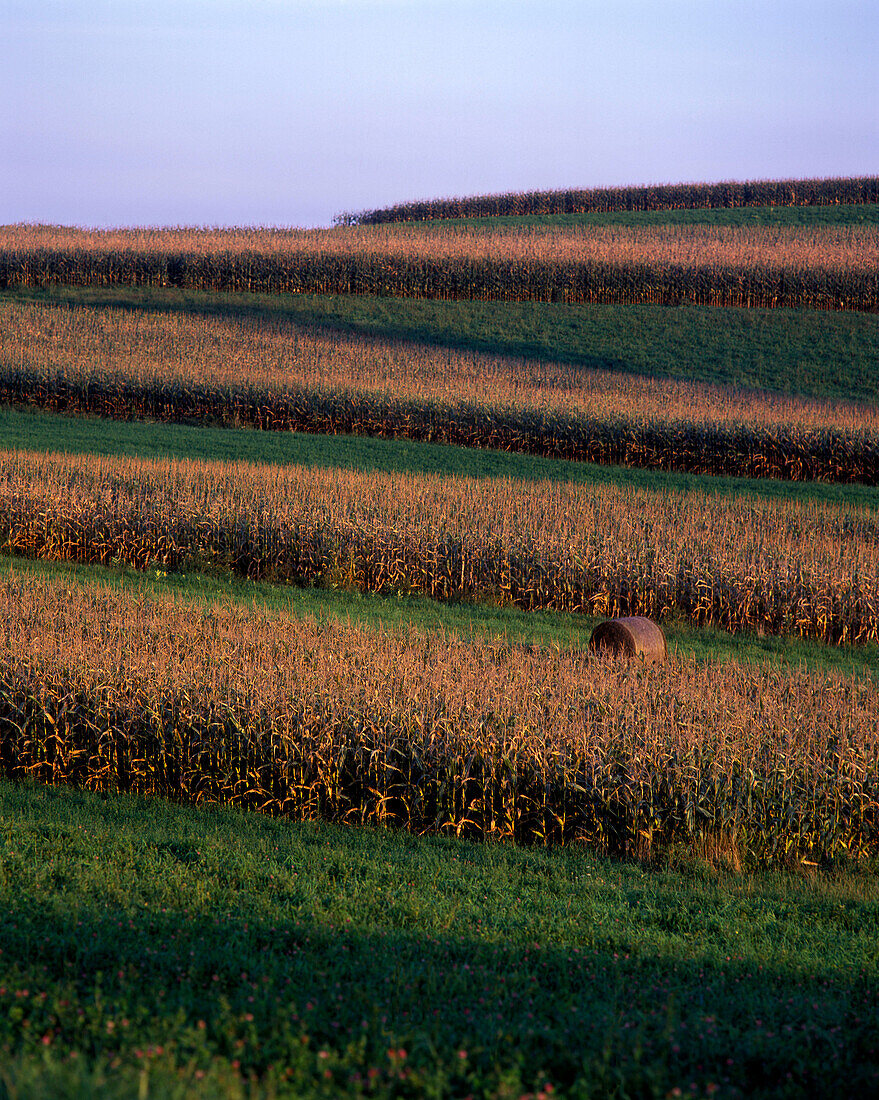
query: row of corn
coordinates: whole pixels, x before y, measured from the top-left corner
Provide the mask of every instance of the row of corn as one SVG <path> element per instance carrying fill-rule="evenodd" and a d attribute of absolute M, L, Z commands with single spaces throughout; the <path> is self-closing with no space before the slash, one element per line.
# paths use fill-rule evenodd
<path fill-rule="evenodd" d="M 328 585 L 380 592 L 421 594 L 440 600 L 467 600 L 607 615 L 685 616 L 699 624 L 817 638 L 836 644 L 879 641 L 879 522 L 872 508 L 618 487 L 251 465 L 0 452 L 0 547 L 10 554 L 180 570 L 217 570 L 289 583 Z"/>
<path fill-rule="evenodd" d="M 81 230 L 24 225 L 0 228 L 0 287 L 53 285 L 174 287 L 210 291 L 387 295 L 419 298 L 669 305 L 685 303 L 714 306 L 871 310 L 879 305 L 876 228 L 868 226 L 816 229 L 694 226 L 569 228 L 547 232 L 538 227 L 463 228 L 445 234 L 406 225 L 380 225 L 315 231 Z"/>
<path fill-rule="evenodd" d="M 774 309 L 778 308 L 875 311 L 879 306 L 879 276 L 874 268 L 810 268 L 792 269 L 710 265 L 692 268 L 660 263 L 546 262 L 536 261 L 513 265 L 504 259 L 415 256 L 410 258 L 373 252 L 354 252 L 350 255 L 314 254 L 236 256 L 219 253 L 210 257 L 181 253 L 132 253 L 116 255 L 44 248 L 23 252 L 0 248 L 0 290 L 9 287 L 85 286 L 168 287 L 214 292 L 391 296 L 423 299 L 674 306 L 684 304 L 719 307 Z"/>
<path fill-rule="evenodd" d="M 737 665 L 705 665 L 673 660 L 661 669 L 611 664 L 586 655 L 409 631 L 394 632 L 292 619 L 221 604 L 213 607 L 5 574 L 0 583 L 0 763 L 3 775 L 110 791 L 132 791 L 198 803 L 223 802 L 303 819 L 394 825 L 414 831 L 515 839 L 524 842 L 581 842 L 611 853 L 654 859 L 676 843 L 722 845 L 730 858 L 813 863 L 879 853 L 879 695 L 873 681 Z"/>
<path fill-rule="evenodd" d="M 459 198 L 445 198 L 401 203 L 390 207 L 340 215 L 338 221 L 343 224 L 367 224 L 449 218 L 551 215 L 597 212 L 652 211 L 688 209 L 722 209 L 769 206 L 776 207 L 879 203 L 879 180 L 875 177 L 793 180 L 728 181 L 719 183 L 694 183 L 510 193 Z"/>
<path fill-rule="evenodd" d="M 620 416 L 597 419 L 541 408 L 501 409 L 471 404 L 449 406 L 370 395 L 322 390 L 260 391 L 252 387 L 234 389 L 179 382 L 143 383 L 124 378 L 76 377 L 13 368 L 0 371 L 0 403 L 64 413 L 126 420 L 137 418 L 164 422 L 328 434 L 349 434 L 450 444 L 594 463 L 725 476 L 869 484 L 879 484 L 879 434 L 873 431 L 779 426 L 764 428 L 738 424 L 628 420 Z"/>

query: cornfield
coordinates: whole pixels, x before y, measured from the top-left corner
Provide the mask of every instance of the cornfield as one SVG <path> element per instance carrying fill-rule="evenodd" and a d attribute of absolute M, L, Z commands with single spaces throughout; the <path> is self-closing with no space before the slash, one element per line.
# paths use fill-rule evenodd
<path fill-rule="evenodd" d="M 434 348 L 398 341 L 328 335 L 276 319 L 198 317 L 167 311 L 135 314 L 121 309 L 70 308 L 10 303 L 3 307 L 0 334 L 0 402 L 70 413 L 311 432 L 350 433 L 451 443 L 596 462 L 739 476 L 873 483 L 879 482 L 879 411 L 876 406 L 789 397 Z"/>
<path fill-rule="evenodd" d="M 735 181 L 715 183 L 691 183 L 628 187 L 559 190 L 427 200 L 402 203 L 390 207 L 339 215 L 339 224 L 363 224 L 455 218 L 568 214 L 602 212 L 754 207 L 765 206 L 814 206 L 873 203 L 879 202 L 879 179 L 872 177 L 827 179 Z"/>
<path fill-rule="evenodd" d="M 166 286 L 215 291 L 391 295 L 420 298 L 644 304 L 873 310 L 879 307 L 879 231 L 874 227 L 783 229 L 694 226 L 565 228 L 517 227 L 483 229 L 464 226 L 441 232 L 409 223 L 316 230 L 231 229 L 90 230 L 24 225 L 0 228 L 0 286 L 89 285 Z"/>
<path fill-rule="evenodd" d="M 288 583 L 333 585 L 371 591 L 423 594 L 436 599 L 485 600 L 522 607 L 657 618 L 675 614 L 732 631 L 759 630 L 849 644 L 879 640 L 879 524 L 874 509 L 556 483 L 402 475 L 252 465 L 52 456 L 0 451 L 0 550 L 35 557 L 183 570 L 219 570 Z"/>
<path fill-rule="evenodd" d="M 879 694 L 873 681 L 674 660 L 660 669 L 608 664 L 587 656 L 417 632 L 382 632 L 182 601 L 100 591 L 8 574 L 0 580 L 0 767 L 4 775 L 111 791 L 133 791 L 197 803 L 227 802 L 302 819 L 389 824 L 412 830 L 545 843 L 581 841 L 607 852 L 650 858 L 674 843 L 713 838 L 757 859 L 795 862 L 879 854 Z"/>

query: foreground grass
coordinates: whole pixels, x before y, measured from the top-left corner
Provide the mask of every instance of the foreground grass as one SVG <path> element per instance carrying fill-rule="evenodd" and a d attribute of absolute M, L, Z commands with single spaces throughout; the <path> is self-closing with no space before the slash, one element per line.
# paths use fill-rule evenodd
<path fill-rule="evenodd" d="M 372 296 L 219 294 L 168 289 L 84 288 L 61 287 L 44 290 L 11 290 L 1 293 L 6 300 L 97 305 L 135 309 L 178 309 L 195 313 L 279 316 L 294 322 L 353 333 L 405 338 L 430 344 L 571 363 L 601 368 L 814 396 L 876 401 L 878 395 L 875 365 L 879 355 L 879 316 L 867 313 L 694 307 L 583 305 L 536 303 L 420 300 Z"/>
<path fill-rule="evenodd" d="M 1 556 L 0 578 L 18 575 L 61 579 L 75 586 L 149 596 L 171 592 L 192 603 L 196 614 L 206 607 L 233 603 L 257 612 L 268 611 L 324 622 L 333 620 L 357 623 L 374 628 L 438 630 L 466 639 L 503 639 L 511 645 L 535 645 L 573 651 L 586 651 L 593 628 L 603 619 L 595 616 L 548 612 L 526 612 L 515 608 L 463 603 L 444 603 L 413 596 L 389 596 L 342 589 L 281 586 L 224 575 L 170 573 L 160 570 L 141 572 L 121 566 L 110 567 L 38 560 Z M 662 623 L 670 654 L 706 662 L 730 660 L 788 668 L 803 666 L 812 671 L 836 671 L 847 675 L 879 677 L 879 646 L 870 644 L 854 647 L 834 647 L 813 640 L 746 634 L 733 635 L 708 627 L 697 628 L 684 621 L 673 620 Z"/>
<path fill-rule="evenodd" d="M 578 484 L 609 485 L 766 498 L 879 506 L 879 489 L 863 485 L 723 477 L 602 465 L 438 444 L 358 436 L 324 435 L 221 428 L 64 416 L 0 406 L 0 438 L 3 448 L 72 454 L 248 462 L 378 472 L 566 482 Z"/>
<path fill-rule="evenodd" d="M 652 871 L 599 859 L 579 850 L 540 851 L 285 822 L 208 807 L 199 811 L 139 799 L 0 783 L 0 1097 L 100 1096 L 442 1096 L 837 1097 L 873 1094 L 879 1086 L 879 879 L 870 870 L 830 877 L 733 876 L 693 858 Z"/>

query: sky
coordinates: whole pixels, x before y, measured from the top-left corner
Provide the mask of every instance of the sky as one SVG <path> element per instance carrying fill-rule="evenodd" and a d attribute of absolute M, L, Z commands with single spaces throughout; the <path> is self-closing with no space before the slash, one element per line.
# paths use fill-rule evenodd
<path fill-rule="evenodd" d="M 4 84 L 0 113 L 0 224 L 24 221 L 75 225 L 329 225 L 335 215 L 413 199 L 518 191 L 669 182 L 879 175 L 879 0 L 260 0 L 0 0 L 0 53 Z"/>

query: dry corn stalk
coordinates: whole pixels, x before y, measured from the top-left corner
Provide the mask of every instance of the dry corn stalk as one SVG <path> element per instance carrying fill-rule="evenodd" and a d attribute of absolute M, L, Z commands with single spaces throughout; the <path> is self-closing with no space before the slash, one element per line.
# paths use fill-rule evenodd
<path fill-rule="evenodd" d="M 636 614 L 659 620 L 673 613 L 733 631 L 754 629 L 849 644 L 879 640 L 879 522 L 872 508 L 593 486 L 260 466 L 251 464 L 160 461 L 0 452 L 0 549 L 27 556 L 185 570 L 209 569 L 278 581 L 509 604 L 524 608 L 590 612 L 609 618 Z"/>
<path fill-rule="evenodd" d="M 198 317 L 169 311 L 141 313 L 115 309 L 12 304 L 0 309 L 0 402 L 71 413 L 282 430 L 402 437 L 608 463 L 729 475 L 875 483 L 879 480 L 879 409 L 874 405 L 758 394 L 742 390 L 439 349 L 397 341 L 329 336 L 276 319 Z"/>
<path fill-rule="evenodd" d="M 217 291 L 391 294 L 418 298 L 671 304 L 873 310 L 879 305 L 879 232 L 872 226 L 797 229 L 693 226 L 621 227 L 459 227 L 445 233 L 407 224 L 346 227 L 326 230 L 235 229 L 94 230 L 21 224 L 0 228 L 0 286 L 84 285 L 171 286 Z"/>
<path fill-rule="evenodd" d="M 584 842 L 609 852 L 648 857 L 677 842 L 719 843 L 761 859 L 793 861 L 879 854 L 879 694 L 873 681 L 729 664 L 708 665 L 679 660 L 647 669 L 603 663 L 588 655 L 461 640 L 452 636 L 301 621 L 233 606 L 200 607 L 183 600 L 95 590 L 7 573 L 0 582 L 0 762 L 4 775 L 111 790 L 135 791 L 196 802 L 221 801 L 296 817 L 393 824 L 419 832 L 448 832 L 545 842 Z"/>

